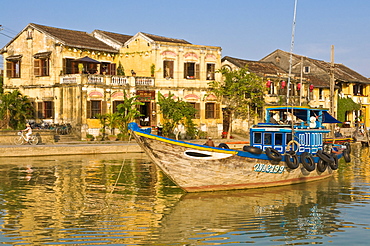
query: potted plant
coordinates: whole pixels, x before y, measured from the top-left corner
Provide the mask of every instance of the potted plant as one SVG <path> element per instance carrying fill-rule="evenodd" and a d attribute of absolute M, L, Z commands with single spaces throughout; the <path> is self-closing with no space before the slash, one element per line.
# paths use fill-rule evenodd
<path fill-rule="evenodd" d="M 155 73 L 155 64 L 152 64 L 150 68 L 151 72 L 151 76 L 154 77 Z"/>
<path fill-rule="evenodd" d="M 108 139 L 111 141 L 116 141 L 117 140 L 117 136 L 115 135 L 108 135 Z"/>
<path fill-rule="evenodd" d="M 94 136 L 91 134 L 86 134 L 86 140 L 89 141 L 93 141 L 94 140 Z"/>

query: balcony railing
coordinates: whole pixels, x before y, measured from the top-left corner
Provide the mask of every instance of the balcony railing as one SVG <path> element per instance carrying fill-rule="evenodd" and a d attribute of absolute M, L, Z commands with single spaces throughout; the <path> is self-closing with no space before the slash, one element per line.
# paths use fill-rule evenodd
<path fill-rule="evenodd" d="M 61 75 L 59 81 L 60 79 L 60 84 L 85 84 L 102 85 L 123 86 L 121 85 L 140 86 L 147 86 L 151 87 L 154 86 L 155 79 L 151 77 L 137 77 L 129 76 L 131 77 L 113 75 L 115 76 L 107 75 L 97 75 L 75 74 L 68 74 L 66 75 Z"/>
<path fill-rule="evenodd" d="M 142 77 L 135 77 L 135 86 L 154 86 L 154 78 Z"/>
<path fill-rule="evenodd" d="M 112 76 L 111 79 L 111 84 L 114 85 L 125 85 L 129 84 L 128 78 L 123 76 Z"/>

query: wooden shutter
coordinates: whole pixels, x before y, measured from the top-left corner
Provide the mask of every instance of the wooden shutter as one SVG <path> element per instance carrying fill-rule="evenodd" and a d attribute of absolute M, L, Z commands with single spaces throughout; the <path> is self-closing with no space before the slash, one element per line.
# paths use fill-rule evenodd
<path fill-rule="evenodd" d="M 37 117 L 41 119 L 44 118 L 43 115 L 43 108 L 44 110 L 43 106 L 43 102 L 37 102 Z"/>
<path fill-rule="evenodd" d="M 37 76 L 41 76 L 41 60 L 39 59 L 35 59 L 34 62 L 34 75 Z"/>
<path fill-rule="evenodd" d="M 91 118 L 91 101 L 87 101 L 87 107 L 86 109 L 87 115 L 86 114 L 87 118 Z"/>
<path fill-rule="evenodd" d="M 106 101 L 102 101 L 101 104 L 101 114 L 106 114 L 107 112 L 107 102 Z"/>
<path fill-rule="evenodd" d="M 197 119 L 200 119 L 200 103 L 195 103 L 194 106 L 196 110 L 195 117 L 193 118 Z"/>
<path fill-rule="evenodd" d="M 6 62 L 6 75 L 8 78 L 13 77 L 13 68 L 12 70 L 13 66 L 13 62 Z"/>
<path fill-rule="evenodd" d="M 195 64 L 195 77 L 196 79 L 200 79 L 200 64 Z"/>
<path fill-rule="evenodd" d="M 114 63 L 110 64 L 110 75 L 116 75 L 116 65 L 117 64 Z"/>
<path fill-rule="evenodd" d="M 188 68 L 187 70 L 188 66 L 187 68 L 187 63 L 184 63 L 184 78 L 187 78 L 188 72 Z"/>
<path fill-rule="evenodd" d="M 218 119 L 220 118 L 220 104 L 216 103 L 215 104 L 215 118 Z"/>

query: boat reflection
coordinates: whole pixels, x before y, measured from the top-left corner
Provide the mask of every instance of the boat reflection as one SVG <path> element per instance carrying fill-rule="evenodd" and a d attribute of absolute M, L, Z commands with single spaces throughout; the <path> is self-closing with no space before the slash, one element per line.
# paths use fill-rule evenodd
<path fill-rule="evenodd" d="M 338 230 L 340 223 L 337 219 L 338 215 L 334 211 L 339 198 L 342 202 L 346 197 L 338 197 L 337 181 L 334 177 L 327 180 L 281 187 L 233 191 L 190 193 L 184 195 L 180 200 L 163 219 L 156 235 L 158 236 L 157 243 L 182 242 L 192 245 L 198 242 L 208 243 L 217 241 L 225 243 L 233 237 L 233 243 L 256 242 L 254 238 L 265 237 L 271 237 L 271 240 L 277 241 L 288 242 L 310 238 L 314 235 L 320 239 L 320 235 L 327 235 Z M 236 234 L 239 241 L 235 242 Z"/>

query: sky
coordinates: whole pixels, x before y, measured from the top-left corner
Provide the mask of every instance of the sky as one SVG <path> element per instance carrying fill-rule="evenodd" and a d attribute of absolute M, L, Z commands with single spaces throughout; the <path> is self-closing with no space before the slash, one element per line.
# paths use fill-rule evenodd
<path fill-rule="evenodd" d="M 292 31 L 295 0 L 141 0 L 107 0 L 103 1 L 89 0 L 65 0 L 61 1 L 47 0 L 1 0 L 0 5 L 1 12 L 0 17 L 0 48 L 4 47 L 8 42 L 30 23 L 81 31 L 90 33 L 96 29 L 124 34 L 133 35 L 139 32 L 143 32 L 173 38 L 185 39 L 193 44 L 202 45 L 218 46 L 222 48 L 222 56 L 226 56 L 257 61 L 268 55 L 277 49 L 289 52 L 291 49 Z M 370 0 L 297 0 L 297 6 L 293 53 L 329 62 L 331 58 L 331 46 L 334 45 L 334 57 L 335 63 L 341 63 L 366 77 L 370 77 Z M 0 60 L 0 66 L 3 67 L 3 60 Z"/>

